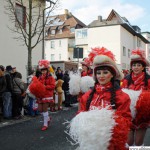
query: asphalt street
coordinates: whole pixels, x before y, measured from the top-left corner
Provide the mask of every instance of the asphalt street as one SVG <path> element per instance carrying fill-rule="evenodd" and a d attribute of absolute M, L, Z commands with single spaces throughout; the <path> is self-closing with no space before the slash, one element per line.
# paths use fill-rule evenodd
<path fill-rule="evenodd" d="M 0 150 L 73 150 L 77 147 L 71 145 L 67 140 L 67 134 L 64 133 L 64 129 L 65 130 L 67 125 L 62 123 L 66 122 L 66 120 L 70 121 L 75 115 L 77 110 L 77 106 L 74 106 L 74 107 L 63 110 L 56 113 L 50 113 L 52 117 L 52 121 L 50 126 L 48 130 L 46 131 L 41 131 L 40 129 L 42 126 L 42 118 L 41 116 L 34 118 L 21 122 L 10 125 L 0 127 Z M 148 130 L 145 141 L 145 145 L 149 145 L 150 147 L 150 129 L 148 129 Z"/>

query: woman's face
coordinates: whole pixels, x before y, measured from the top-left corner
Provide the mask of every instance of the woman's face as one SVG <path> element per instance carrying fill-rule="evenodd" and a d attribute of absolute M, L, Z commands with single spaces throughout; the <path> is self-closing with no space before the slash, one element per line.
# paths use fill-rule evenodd
<path fill-rule="evenodd" d="M 96 73 L 96 77 L 98 81 L 101 85 L 104 85 L 111 81 L 111 80 L 113 77 L 112 73 L 108 70 L 97 70 Z"/>
<path fill-rule="evenodd" d="M 82 64 L 82 69 L 83 71 L 87 71 L 88 70 L 87 66 L 83 65 Z"/>
<path fill-rule="evenodd" d="M 132 68 L 133 73 L 136 75 L 140 74 L 140 72 L 141 74 L 144 69 L 143 65 L 140 63 L 133 63 L 131 68 Z"/>
<path fill-rule="evenodd" d="M 46 74 L 47 73 L 47 69 L 42 69 L 41 72 L 42 74 Z"/>

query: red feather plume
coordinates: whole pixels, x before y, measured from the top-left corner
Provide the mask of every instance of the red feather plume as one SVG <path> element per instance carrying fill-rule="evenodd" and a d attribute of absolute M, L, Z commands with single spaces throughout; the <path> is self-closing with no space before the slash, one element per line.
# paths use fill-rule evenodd
<path fill-rule="evenodd" d="M 34 76 L 30 85 L 29 84 L 29 89 L 32 94 L 36 96 L 34 97 L 40 98 L 44 98 L 46 91 L 46 89 L 44 85 L 35 77 Z"/>
<path fill-rule="evenodd" d="M 137 112 L 135 120 L 136 124 L 139 125 L 142 123 L 146 123 L 150 122 L 150 91 L 143 91 L 140 96 L 138 102 L 137 100 L 136 108 Z"/>
<path fill-rule="evenodd" d="M 93 61 L 95 57 L 95 56 L 100 55 L 105 55 L 112 59 L 114 61 L 116 61 L 115 58 L 114 54 L 109 50 L 105 49 L 107 48 L 101 47 L 103 48 L 95 47 L 97 48 L 92 48 L 92 51 L 90 52 L 88 56 L 90 63 L 93 63 Z"/>
<path fill-rule="evenodd" d="M 128 119 L 124 118 L 121 114 L 121 113 L 116 111 L 115 113 L 115 117 L 114 118 L 116 123 L 117 123 L 113 130 L 112 131 L 113 133 L 111 141 L 110 139 L 110 144 L 108 149 L 111 150 L 126 150 L 125 144 L 126 144 L 129 131 L 131 123 L 130 123 Z"/>
<path fill-rule="evenodd" d="M 40 60 L 38 63 L 40 69 L 44 68 L 48 68 L 50 66 L 50 62 L 47 60 Z"/>
<path fill-rule="evenodd" d="M 138 55 L 142 58 L 143 58 L 144 60 L 146 55 L 144 50 L 136 49 L 137 50 L 132 50 L 131 55 Z"/>

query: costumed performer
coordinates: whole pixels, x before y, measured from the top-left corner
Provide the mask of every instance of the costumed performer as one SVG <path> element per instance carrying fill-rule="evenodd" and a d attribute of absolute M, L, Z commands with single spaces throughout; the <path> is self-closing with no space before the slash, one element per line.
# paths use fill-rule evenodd
<path fill-rule="evenodd" d="M 44 121 L 43 128 L 42 126 L 41 130 L 44 131 L 48 129 L 49 122 L 50 124 L 51 116 L 50 118 L 48 112 L 48 108 L 52 102 L 52 104 L 54 104 L 54 100 L 53 95 L 55 87 L 55 80 L 51 74 L 49 72 L 49 68 L 50 62 L 47 60 L 40 60 L 38 63 L 39 68 L 41 71 L 42 75 L 40 76 L 39 76 L 38 80 L 35 78 L 33 78 L 33 80 L 29 87 L 30 92 L 36 96 L 38 105 L 38 109 L 43 115 Z"/>
<path fill-rule="evenodd" d="M 70 125 L 70 133 L 73 138 L 75 138 L 75 141 L 79 143 L 79 149 L 85 150 L 90 150 L 91 148 L 95 150 L 117 150 L 115 149 L 122 150 L 126 150 L 125 143 L 127 142 L 127 138 L 130 127 L 131 118 L 131 114 L 129 106 L 130 106 L 130 99 L 128 95 L 122 91 L 119 85 L 117 80 L 121 80 L 123 78 L 123 74 L 119 71 L 115 62 L 115 58 L 112 52 L 103 47 L 101 48 L 95 48 L 91 50 L 93 51 L 89 54 L 89 58 L 93 63 L 94 74 L 95 83 L 94 87 L 84 94 L 80 100 L 80 109 Z M 92 111 L 96 110 L 97 108 L 100 113 L 97 116 L 95 111 L 93 114 L 91 117 Z M 115 113 L 116 117 L 110 117 L 106 116 L 110 113 Z M 109 122 L 109 118 L 117 120 L 114 126 L 113 122 Z M 108 126 L 113 123 L 113 128 Z M 91 131 L 87 130 L 91 128 Z M 77 121 L 73 123 L 76 119 Z M 106 131 L 110 128 L 108 132 Z M 86 131 L 86 133 L 83 132 Z"/>
<path fill-rule="evenodd" d="M 143 96 L 136 102 L 135 106 L 136 112 L 136 117 L 134 118 L 133 119 L 130 133 L 129 134 L 128 142 L 129 146 L 134 146 L 132 145 L 138 146 L 142 146 L 144 141 L 144 136 L 145 138 L 146 131 L 149 125 L 150 119 L 150 112 L 149 108 L 150 104 L 150 93 L 148 93 L 148 90 L 150 90 L 150 77 L 146 72 L 146 67 L 149 66 L 149 62 L 146 60 L 145 56 L 145 52 L 144 50 L 136 49 L 137 50 L 132 50 L 131 55 L 131 60 L 130 65 L 131 69 L 131 73 L 127 75 L 124 79 L 122 84 L 122 88 L 126 88 L 130 90 L 138 91 L 142 90 L 141 96 Z M 142 97 L 145 97 L 145 101 L 144 101 Z M 144 93 L 147 92 L 147 94 Z"/>

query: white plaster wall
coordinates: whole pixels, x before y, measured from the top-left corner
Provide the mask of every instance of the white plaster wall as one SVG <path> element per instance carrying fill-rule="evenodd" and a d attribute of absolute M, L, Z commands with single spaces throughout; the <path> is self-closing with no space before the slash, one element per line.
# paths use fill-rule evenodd
<path fill-rule="evenodd" d="M 8 5 L 7 4 L 5 0 L 0 0 L 0 20 L 1 18 L 0 29 L 0 64 L 5 66 L 9 65 L 16 66 L 18 71 L 22 73 L 23 77 L 23 79 L 26 83 L 27 74 L 26 70 L 28 54 L 27 53 L 27 47 L 22 45 L 24 44 L 19 41 L 16 41 L 16 40 L 12 38 L 16 36 L 16 33 L 12 33 L 8 28 L 7 26 L 15 28 L 15 24 L 12 24 L 9 19 L 7 14 L 5 14 L 5 10 L 4 6 Z M 32 63 L 33 65 L 37 65 L 38 61 L 42 58 L 42 43 L 41 43 L 36 47 L 34 49 L 32 55 Z M 42 22 L 41 23 L 42 25 Z"/>
<path fill-rule="evenodd" d="M 60 39 L 50 40 L 46 40 L 45 43 L 45 57 L 46 59 L 51 61 L 51 54 L 54 54 L 55 56 L 55 61 L 59 61 L 59 54 L 61 54 L 61 60 L 67 61 L 68 59 L 68 38 L 64 38 L 66 39 Z M 55 48 L 51 48 L 51 41 L 54 41 L 55 43 Z M 61 40 L 61 46 L 59 46 L 59 40 Z"/>
<path fill-rule="evenodd" d="M 88 30 L 88 50 L 91 50 L 91 48 L 98 47 L 105 47 L 113 52 L 115 56 L 117 61 L 116 61 L 118 65 L 120 62 L 120 26 L 118 25 L 116 26 L 106 26 L 102 27 L 90 28 Z"/>
<path fill-rule="evenodd" d="M 121 58 L 120 59 L 120 63 L 122 67 L 122 69 L 128 69 L 129 69 L 130 65 L 130 56 L 128 56 L 128 51 L 130 48 L 130 52 L 131 52 L 133 48 L 134 50 L 135 41 L 136 37 L 135 39 L 134 36 L 129 32 L 127 30 L 120 26 L 121 28 L 121 30 L 120 34 L 121 32 L 120 47 L 121 52 L 120 54 Z M 126 56 L 123 56 L 123 47 L 127 48 L 126 49 Z M 126 67 L 124 68 L 123 67 L 123 63 L 126 64 Z"/>

